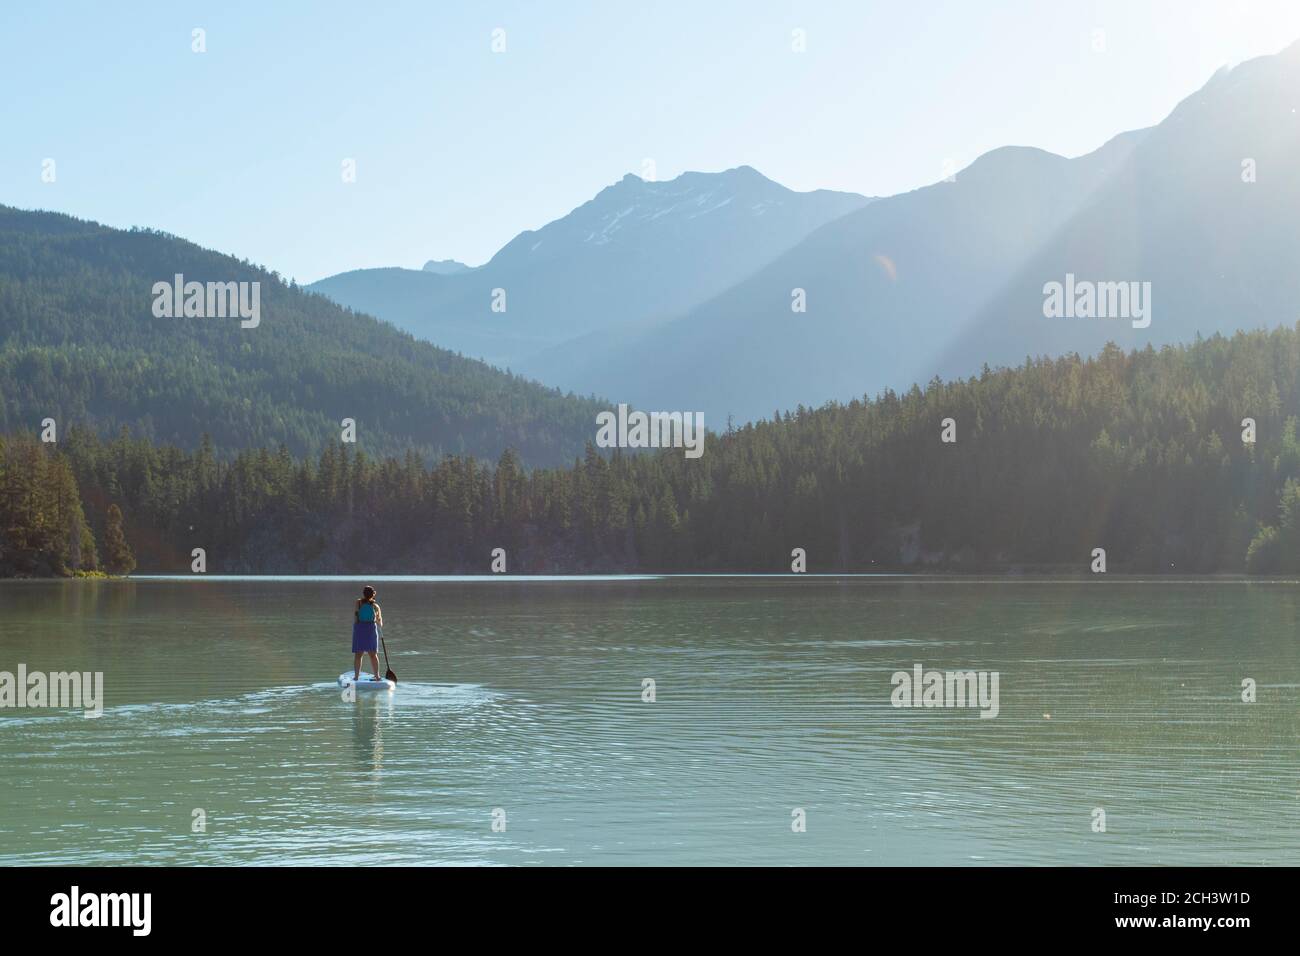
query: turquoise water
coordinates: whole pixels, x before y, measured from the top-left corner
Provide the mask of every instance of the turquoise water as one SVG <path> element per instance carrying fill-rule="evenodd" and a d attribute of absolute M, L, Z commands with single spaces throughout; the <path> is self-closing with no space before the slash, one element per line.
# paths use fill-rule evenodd
<path fill-rule="evenodd" d="M 1300 864 L 1300 584 L 1289 582 L 802 577 L 376 578 L 397 692 L 344 700 L 334 678 L 350 664 L 350 611 L 360 578 L 195 578 L 0 583 L 0 671 L 103 671 L 105 701 L 98 719 L 65 709 L 0 709 L 0 863 L 839 864 Z M 922 667 L 999 673 L 999 715 L 987 720 L 974 708 L 894 708 L 891 675 Z M 1245 678 L 1256 682 L 1258 702 L 1240 701 Z M 1105 811 L 1106 832 L 1093 832 L 1097 809 Z M 655 702 L 642 700 L 645 680 L 654 680 Z"/>

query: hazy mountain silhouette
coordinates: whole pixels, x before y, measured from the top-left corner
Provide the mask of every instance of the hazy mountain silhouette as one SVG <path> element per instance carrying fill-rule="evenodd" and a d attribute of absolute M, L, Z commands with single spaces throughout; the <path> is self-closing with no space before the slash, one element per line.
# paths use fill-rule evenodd
<path fill-rule="evenodd" d="M 1294 323 L 1300 307 L 1300 45 L 1221 71 L 1156 127 L 1120 135 L 1089 155 L 1070 160 L 1027 147 L 990 151 L 950 181 L 882 200 L 824 226 L 750 278 L 681 317 L 640 331 L 574 365 L 556 382 L 580 382 L 579 387 L 644 406 L 705 410 L 707 423 L 718 427 L 729 413 L 741 421 L 787 408 L 906 387 L 933 377 L 977 374 L 982 364 L 1019 364 L 1027 355 L 1096 352 L 1110 339 L 1127 348 L 1193 340 L 1196 335 Z M 1137 330 L 1127 319 L 1044 318 L 1044 285 L 1069 273 L 1084 281 L 1151 282 L 1152 322 Z M 793 288 L 806 289 L 808 313 L 791 312 Z M 1247 161 L 1253 161 L 1256 182 L 1244 182 Z"/>
<path fill-rule="evenodd" d="M 686 173 L 668 182 L 646 181 L 629 174 L 563 218 L 517 236 L 482 267 L 452 274 L 432 274 L 432 270 L 372 269 L 339 274 L 308 286 L 342 304 L 374 314 L 446 348 L 544 376 L 551 368 L 548 349 L 591 333 L 614 334 L 646 320 L 671 318 L 727 289 L 779 255 L 820 226 L 870 202 L 863 196 L 822 190 L 800 194 L 773 182 L 747 166 L 718 173 Z M 505 290 L 505 312 L 491 310 L 495 289 Z M 566 362 L 573 357 L 562 353 L 555 358 Z"/>
<path fill-rule="evenodd" d="M 876 201 L 839 193 L 793 194 L 746 167 L 719 174 L 686 174 L 668 183 L 646 183 L 630 175 L 563 219 L 514 239 L 486 265 L 465 275 L 439 276 L 408 270 L 370 270 L 333 277 L 313 286 L 339 301 L 371 311 L 437 343 L 506 364 L 553 385 L 650 408 L 704 411 L 710 427 L 770 415 L 772 411 L 908 387 L 933 377 L 973 375 L 985 364 L 1019 364 L 1027 355 L 1097 352 L 1108 339 L 1127 347 L 1189 341 L 1198 334 L 1294 323 L 1300 305 L 1300 45 L 1220 71 L 1157 126 L 1118 135 L 1095 151 L 1072 160 L 1026 146 L 991 150 L 948 181 Z M 1045 318 L 1044 283 L 1064 281 L 1068 273 L 1085 282 L 1151 282 L 1151 324 L 1139 330 L 1126 318 Z M 506 289 L 508 313 L 488 311 L 493 288 Z M 792 294 L 804 289 L 807 312 L 792 312 Z"/>

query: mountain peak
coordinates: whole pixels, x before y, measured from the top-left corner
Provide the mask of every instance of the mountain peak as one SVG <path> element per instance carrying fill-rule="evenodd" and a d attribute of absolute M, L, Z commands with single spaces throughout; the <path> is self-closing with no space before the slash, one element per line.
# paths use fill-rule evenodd
<path fill-rule="evenodd" d="M 441 275 L 453 275 L 471 271 L 472 267 L 453 259 L 444 260 L 428 260 L 422 268 L 423 271 Z"/>
<path fill-rule="evenodd" d="M 689 170 L 681 172 L 674 178 L 665 180 L 655 179 L 646 179 L 634 173 L 627 173 L 615 186 L 633 185 L 638 186 L 665 187 L 676 185 L 690 185 L 701 182 L 763 184 L 782 189 L 786 189 L 749 165 L 741 165 L 716 172 Z"/>
<path fill-rule="evenodd" d="M 637 323 L 680 313 L 705 301 L 766 264 L 828 222 L 866 205 L 867 197 L 823 190 L 796 193 L 766 178 L 749 165 L 718 172 L 687 172 L 663 182 L 627 173 L 566 215 L 514 237 L 487 262 L 468 273 L 438 276 L 413 271 L 340 275 L 312 287 L 353 308 L 369 311 L 440 344 L 517 369 L 534 359 L 552 381 L 564 382 L 563 374 L 552 375 L 550 349 L 597 331 L 619 334 Z M 492 289 L 510 289 L 510 314 L 487 327 L 480 319 Z"/>

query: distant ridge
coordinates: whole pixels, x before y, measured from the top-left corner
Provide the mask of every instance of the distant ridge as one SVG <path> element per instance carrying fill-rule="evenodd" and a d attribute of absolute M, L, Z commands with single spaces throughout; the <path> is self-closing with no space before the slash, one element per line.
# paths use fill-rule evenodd
<path fill-rule="evenodd" d="M 455 260 L 448 259 L 446 260 L 428 260 L 422 268 L 423 271 L 441 275 L 455 275 L 470 271 L 473 268 Z"/>

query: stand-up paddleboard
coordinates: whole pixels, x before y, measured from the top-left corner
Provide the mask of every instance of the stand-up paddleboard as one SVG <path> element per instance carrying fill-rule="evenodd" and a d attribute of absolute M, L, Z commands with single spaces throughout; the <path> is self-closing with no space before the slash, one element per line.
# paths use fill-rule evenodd
<path fill-rule="evenodd" d="M 375 677 L 371 674 L 363 671 L 360 675 L 360 679 L 355 681 L 355 688 L 359 691 L 393 691 L 397 685 L 393 681 Z M 349 671 L 339 675 L 338 682 L 339 687 L 347 687 L 354 684 L 353 672 Z"/>

